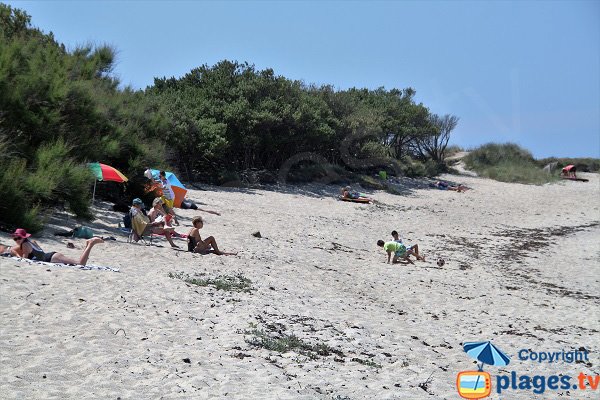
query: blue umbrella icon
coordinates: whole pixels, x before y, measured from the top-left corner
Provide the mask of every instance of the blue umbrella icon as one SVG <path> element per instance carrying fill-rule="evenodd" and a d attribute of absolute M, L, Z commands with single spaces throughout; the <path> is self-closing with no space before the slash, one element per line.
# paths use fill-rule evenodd
<path fill-rule="evenodd" d="M 464 351 L 470 356 L 481 362 L 480 370 L 482 370 L 483 364 L 486 364 L 496 366 L 505 366 L 509 364 L 510 358 L 494 345 L 490 341 L 484 342 L 468 342 L 463 345 Z"/>
<path fill-rule="evenodd" d="M 467 354 L 481 362 L 481 363 L 478 367 L 479 371 L 483 371 L 483 364 L 486 364 L 496 366 L 507 366 L 510 362 L 510 358 L 489 341 L 484 342 L 470 342 L 464 343 L 463 348 Z M 478 375 L 475 385 L 476 388 L 480 377 Z"/>

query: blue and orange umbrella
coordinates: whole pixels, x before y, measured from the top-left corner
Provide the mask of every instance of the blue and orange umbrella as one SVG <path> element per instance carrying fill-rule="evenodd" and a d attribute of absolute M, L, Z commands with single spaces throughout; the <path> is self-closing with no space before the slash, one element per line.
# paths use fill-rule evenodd
<path fill-rule="evenodd" d="M 179 180 L 174 173 L 165 171 L 165 175 L 167 180 L 170 184 L 175 196 L 174 202 L 174 206 L 180 208 L 183 201 L 187 193 L 187 190 L 183 184 Z M 160 171 L 155 169 L 149 169 L 153 180 L 159 181 L 159 175 Z M 148 191 L 158 191 L 158 187 L 154 185 L 151 185 Z"/>
<path fill-rule="evenodd" d="M 127 182 L 128 178 L 115 168 L 105 164 L 96 162 L 94 163 L 88 163 L 88 166 L 92 171 L 96 178 L 94 185 L 93 198 L 93 202 L 95 198 L 96 182 L 99 181 L 112 181 L 122 183 Z"/>

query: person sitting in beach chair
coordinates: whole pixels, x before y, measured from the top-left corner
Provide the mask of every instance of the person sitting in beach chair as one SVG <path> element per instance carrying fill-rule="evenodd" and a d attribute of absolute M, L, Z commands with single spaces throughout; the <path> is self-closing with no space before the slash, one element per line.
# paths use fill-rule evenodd
<path fill-rule="evenodd" d="M 173 249 L 174 248 L 180 248 L 172 241 L 172 234 L 175 228 L 164 227 L 164 221 L 160 222 L 151 222 L 147 216 L 143 214 L 142 209 L 143 202 L 140 198 L 135 198 L 132 203 L 132 206 L 130 211 L 132 228 L 131 239 L 136 242 L 143 239 L 146 236 L 151 236 L 153 234 L 163 234 Z"/>
<path fill-rule="evenodd" d="M 193 228 L 189 231 L 187 239 L 188 239 L 188 251 L 195 253 L 205 254 L 212 253 L 219 255 L 235 255 L 238 253 L 232 253 L 224 252 L 220 251 L 216 242 L 213 236 L 209 236 L 209 237 L 203 240 L 201 237 L 199 230 L 203 228 L 203 220 L 201 216 L 197 216 L 192 219 Z"/>
<path fill-rule="evenodd" d="M 13 256 L 25 258 L 33 260 L 54 263 L 59 263 L 75 265 L 86 265 L 91 251 L 94 246 L 99 243 L 103 243 L 103 239 L 99 237 L 94 237 L 86 241 L 86 246 L 82 254 L 78 260 L 70 258 L 58 252 L 44 252 L 36 241 L 28 239 L 32 235 L 27 233 L 25 229 L 18 228 L 12 235 L 14 241 L 16 242 L 17 246 L 11 248 L 10 251 Z"/>
<path fill-rule="evenodd" d="M 403 242 L 398 233 L 395 229 L 391 233 L 391 234 L 393 238 L 394 242 L 399 243 L 405 246 L 407 250 L 408 251 L 412 251 L 412 252 L 416 257 L 418 260 L 420 257 L 418 244 L 411 245 L 409 246 Z M 424 257 L 421 257 L 423 262 L 425 260 Z"/>
<path fill-rule="evenodd" d="M 391 263 L 398 263 L 401 261 L 405 261 L 414 264 L 414 262 L 410 259 L 410 255 L 415 255 L 418 260 L 425 261 L 424 257 L 416 254 L 413 249 L 408 250 L 404 244 L 393 241 L 387 242 L 382 241 L 384 240 L 378 240 L 377 245 L 385 250 L 388 256 L 387 259 L 387 263 L 389 264 L 391 259 Z M 392 260 L 392 254 L 394 255 Z"/>

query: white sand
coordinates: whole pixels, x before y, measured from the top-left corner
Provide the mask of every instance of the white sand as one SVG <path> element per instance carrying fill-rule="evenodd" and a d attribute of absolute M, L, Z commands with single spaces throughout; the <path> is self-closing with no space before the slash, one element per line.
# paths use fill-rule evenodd
<path fill-rule="evenodd" d="M 473 360 L 462 351 L 462 342 L 491 340 L 512 358 L 509 367 L 485 367 L 491 374 L 516 372 L 520 375 L 598 374 L 600 358 L 599 286 L 600 248 L 600 181 L 597 174 L 583 174 L 590 182 L 564 182 L 542 186 L 507 184 L 476 178 L 459 178 L 475 190 L 459 193 L 428 189 L 409 190 L 404 197 L 376 191 L 377 206 L 337 202 L 334 187 L 312 186 L 274 190 L 250 190 L 213 187 L 205 191 L 190 191 L 188 196 L 206 208 L 221 211 L 222 217 L 201 213 L 205 219 L 204 236 L 214 235 L 222 249 L 239 251 L 238 257 L 203 256 L 172 250 L 164 240 L 157 240 L 161 247 L 128 244 L 114 229 L 121 216 L 99 203 L 94 231 L 119 237 L 117 241 L 96 246 L 88 262 L 119 268 L 121 273 L 38 266 L 1 258 L 0 396 L 7 399 L 192 399 L 224 398 L 247 399 L 458 399 L 455 384 L 457 372 L 476 368 Z M 338 353 L 310 358 L 295 351 L 282 353 L 250 345 L 253 329 L 275 335 L 292 334 L 312 345 L 327 344 Z M 385 264 L 385 253 L 374 244 L 378 238 L 389 240 L 392 229 L 397 229 L 406 241 L 419 244 L 428 261 L 411 266 Z M 241 274 L 253 282 L 250 294 L 189 285 L 167 275 L 180 272 L 205 278 Z M 590 364 L 541 364 L 517 359 L 518 350 L 557 351 L 584 348 L 590 350 Z M 67 249 L 64 240 L 51 234 L 53 226 L 74 226 L 77 221 L 58 218 L 38 240 L 45 250 L 78 256 L 84 241 L 73 239 L 78 249 Z M 572 398 L 596 398 L 591 391 L 548 391 L 536 398 L 556 398 L 559 393 Z M 500 397 L 494 391 L 491 398 L 531 399 L 531 391 L 508 390 Z M 195 210 L 178 210 L 182 226 L 177 230 L 186 234 Z M 439 269 L 434 260 L 443 256 L 447 263 Z M 418 386 L 431 375 L 427 391 Z M 0 241 L 9 244 L 10 238 L 2 233 Z M 258 229 L 264 238 L 250 236 Z"/>

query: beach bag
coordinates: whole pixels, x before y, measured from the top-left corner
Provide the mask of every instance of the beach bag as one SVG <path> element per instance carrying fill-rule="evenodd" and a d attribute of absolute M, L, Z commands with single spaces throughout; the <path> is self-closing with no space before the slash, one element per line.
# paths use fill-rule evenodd
<path fill-rule="evenodd" d="M 90 239 L 94 237 L 94 233 L 93 232 L 90 228 L 84 227 L 78 227 L 73 230 L 73 237 L 75 238 L 79 238 Z"/>
<path fill-rule="evenodd" d="M 123 226 L 128 229 L 132 229 L 132 220 L 131 213 L 127 213 L 123 218 Z"/>

